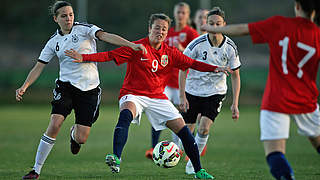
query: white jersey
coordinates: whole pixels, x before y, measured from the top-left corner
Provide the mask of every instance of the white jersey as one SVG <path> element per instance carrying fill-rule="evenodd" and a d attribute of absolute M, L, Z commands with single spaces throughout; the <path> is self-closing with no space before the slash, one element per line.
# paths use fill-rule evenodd
<path fill-rule="evenodd" d="M 70 33 L 63 36 L 58 29 L 54 35 L 53 34 L 42 50 L 38 60 L 43 63 L 48 63 L 55 55 L 58 57 L 60 66 L 59 79 L 64 82 L 70 82 L 74 86 L 83 91 L 87 91 L 96 88 L 100 84 L 98 71 L 97 67 L 97 63 L 92 62 L 84 63 L 74 63 L 72 58 L 65 55 L 64 51 L 67 50 L 73 49 L 77 51 L 82 54 L 87 54 L 96 53 L 96 32 L 103 29 L 96 27 L 98 26 L 88 24 L 75 22 Z"/>
<path fill-rule="evenodd" d="M 195 39 L 190 43 L 188 45 L 184 52 L 184 54 L 191 58 L 201 62 L 207 63 L 212 65 L 221 66 L 229 66 L 233 70 L 238 69 L 241 65 L 236 45 L 234 43 L 231 39 L 226 36 L 225 35 L 223 41 L 219 47 L 214 47 L 209 39 L 209 34 L 204 34 Z M 211 72 L 201 72 L 193 69 L 189 69 L 186 81 L 186 86 L 185 91 L 190 94 L 195 96 L 206 97 L 211 96 L 217 94 L 226 94 L 227 90 L 226 74 L 222 72 L 217 73 Z"/>

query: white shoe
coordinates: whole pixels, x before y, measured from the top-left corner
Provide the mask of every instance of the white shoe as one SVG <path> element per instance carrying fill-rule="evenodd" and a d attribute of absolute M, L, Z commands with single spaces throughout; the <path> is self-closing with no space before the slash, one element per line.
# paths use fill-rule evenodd
<path fill-rule="evenodd" d="M 188 162 L 185 169 L 186 174 L 191 175 L 197 174 L 194 172 L 193 164 L 192 166 L 192 164 Z"/>

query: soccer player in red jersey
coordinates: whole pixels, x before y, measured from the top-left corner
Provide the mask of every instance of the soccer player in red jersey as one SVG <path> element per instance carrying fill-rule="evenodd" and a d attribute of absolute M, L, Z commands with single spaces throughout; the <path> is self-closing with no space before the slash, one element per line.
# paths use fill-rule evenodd
<path fill-rule="evenodd" d="M 131 122 L 139 123 L 142 112 L 145 112 L 152 126 L 157 130 L 162 130 L 168 127 L 170 129 L 178 135 L 182 142 L 186 153 L 191 160 L 195 170 L 197 178 L 204 179 L 213 179 L 214 177 L 201 168 L 198 148 L 195 142 L 194 138 L 185 124 L 181 115 L 164 93 L 165 83 L 170 71 L 174 68 L 185 69 L 189 67 L 201 71 L 219 72 L 220 73 L 226 72 L 230 68 L 214 66 L 194 60 L 182 54 L 177 48 L 169 47 L 164 41 L 167 35 L 169 26 L 171 21 L 169 17 L 164 14 L 154 14 L 150 16 L 149 27 L 149 34 L 146 38 L 136 41 L 137 44 L 142 44 L 146 49 L 148 54 L 142 54 L 142 52 L 134 51 L 127 47 L 123 47 L 107 52 L 92 54 L 79 55 L 76 51 L 72 50 L 65 51 L 66 55 L 78 60 L 75 62 L 90 61 L 113 61 L 118 65 L 123 63 L 127 63 L 127 70 L 123 85 L 120 91 L 119 103 L 120 107 L 120 112 L 119 119 L 114 131 L 113 150 L 113 154 L 106 155 L 106 162 L 110 167 L 112 172 L 118 173 L 120 170 L 120 160 L 122 152 L 128 136 L 128 129 Z"/>
<path fill-rule="evenodd" d="M 279 16 L 274 16 L 263 21 L 253 23 L 232 25 L 213 28 L 205 25 L 201 28 L 210 32 L 222 33 L 232 35 L 250 35 L 252 39 L 253 43 L 268 43 L 270 51 L 269 73 L 262 101 L 260 117 L 261 140 L 263 141 L 266 158 L 271 174 L 277 179 L 294 179 L 294 173 L 289 163 L 285 157 L 286 141 L 289 136 L 289 132 L 290 118 L 293 118 L 298 128 L 298 133 L 307 136 L 315 149 L 320 153 L 320 118 L 319 107 L 317 103 L 318 93 L 316 82 L 317 73 L 319 65 L 320 53 L 320 30 L 318 26 L 320 25 L 320 4 L 319 0 L 295 0 L 294 6 L 296 17 L 292 18 Z"/>
<path fill-rule="evenodd" d="M 176 47 L 182 53 L 189 43 L 199 35 L 196 30 L 189 26 L 188 22 L 190 18 L 190 7 L 187 3 L 183 2 L 178 2 L 174 7 L 174 13 L 175 25 L 169 29 L 167 37 L 165 41 L 168 45 L 172 47 Z M 179 76 L 179 69 L 175 68 L 170 72 L 164 92 L 169 99 L 174 105 L 179 106 L 179 84 L 178 80 Z M 152 155 L 153 149 L 157 143 L 158 143 L 161 131 L 156 131 L 152 127 L 152 147 L 145 152 L 146 157 L 152 159 Z M 173 142 L 179 146 L 179 139 L 173 132 L 172 134 Z"/>

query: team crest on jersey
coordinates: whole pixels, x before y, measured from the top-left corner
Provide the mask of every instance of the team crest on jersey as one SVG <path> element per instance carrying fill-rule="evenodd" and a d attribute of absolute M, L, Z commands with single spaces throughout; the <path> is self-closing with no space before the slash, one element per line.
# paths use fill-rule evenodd
<path fill-rule="evenodd" d="M 227 54 L 223 54 L 220 60 L 221 60 L 222 64 L 225 65 L 228 63 L 228 59 Z"/>
<path fill-rule="evenodd" d="M 77 43 L 79 40 L 79 39 L 75 33 L 73 36 L 72 34 L 72 41 L 73 43 Z"/>
<path fill-rule="evenodd" d="M 168 63 L 168 56 L 166 55 L 162 55 L 161 58 L 161 64 L 164 68 Z"/>
<path fill-rule="evenodd" d="M 184 42 L 186 40 L 187 34 L 185 33 L 180 33 L 179 36 L 179 40 L 180 42 Z"/>

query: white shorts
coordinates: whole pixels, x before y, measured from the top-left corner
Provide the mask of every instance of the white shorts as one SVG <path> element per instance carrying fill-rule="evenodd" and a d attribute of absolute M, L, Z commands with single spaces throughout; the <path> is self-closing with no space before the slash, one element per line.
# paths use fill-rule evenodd
<path fill-rule="evenodd" d="M 140 124 L 141 116 L 144 111 L 153 128 L 158 131 L 158 130 L 162 130 L 167 128 L 166 126 L 166 122 L 170 120 L 173 120 L 178 118 L 182 118 L 181 114 L 179 112 L 169 100 L 163 99 L 150 98 L 145 96 L 138 96 L 130 94 L 123 96 L 119 101 L 119 108 L 125 102 L 129 101 L 134 103 L 136 107 L 136 115 L 133 119 L 132 123 L 135 123 Z"/>
<path fill-rule="evenodd" d="M 320 115 L 319 108 L 317 105 L 317 109 L 312 113 L 300 114 L 287 114 L 281 113 L 265 110 L 261 110 L 260 115 L 260 126 L 261 134 L 260 138 L 262 141 L 267 140 L 288 139 L 289 135 L 290 122 L 290 118 L 292 118 L 296 124 L 298 128 L 298 133 L 305 136 L 312 137 L 316 137 L 320 135 Z"/>
<path fill-rule="evenodd" d="M 180 89 L 170 87 L 168 86 L 166 86 L 164 92 L 164 93 L 168 98 L 174 105 L 178 105 L 180 104 L 179 93 L 180 95 L 179 90 Z"/>

